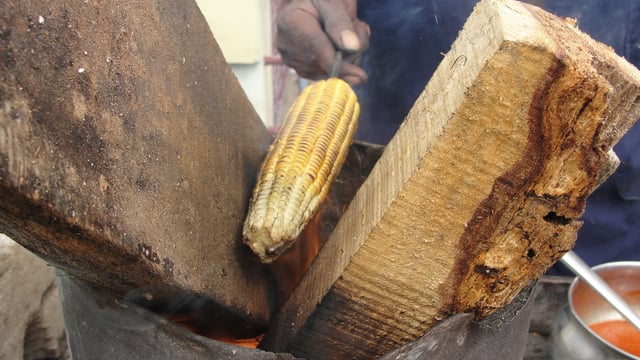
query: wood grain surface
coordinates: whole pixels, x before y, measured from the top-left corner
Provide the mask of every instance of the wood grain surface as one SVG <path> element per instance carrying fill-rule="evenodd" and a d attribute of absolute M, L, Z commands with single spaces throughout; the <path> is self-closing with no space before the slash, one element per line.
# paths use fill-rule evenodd
<path fill-rule="evenodd" d="M 237 328 L 262 328 L 267 323 L 276 301 L 269 273 L 252 258 L 240 242 L 242 224 L 257 169 L 272 139 L 238 84 L 194 1 L 161 0 L 157 1 L 31 1 L 3 0 L 0 23 L 0 230 L 57 267 L 92 284 L 141 303 L 175 309 L 193 302 L 212 302 L 217 312 L 238 317 Z"/>
<path fill-rule="evenodd" d="M 508 303 L 522 288 L 541 275 L 574 244 L 587 197 L 615 168 L 618 162 L 611 148 L 640 115 L 640 72 L 606 46 L 599 44 L 575 28 L 573 23 L 531 6 L 508 0 L 486 0 L 479 3 L 449 51 L 307 273 L 266 334 L 262 347 L 311 359 L 341 358 L 370 359 L 418 338 L 439 321 L 455 313 L 472 312 L 482 318 Z"/>

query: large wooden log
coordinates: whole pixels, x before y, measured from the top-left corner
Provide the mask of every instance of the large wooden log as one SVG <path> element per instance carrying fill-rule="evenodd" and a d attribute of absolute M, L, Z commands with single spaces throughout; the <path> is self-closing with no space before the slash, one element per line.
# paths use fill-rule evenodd
<path fill-rule="evenodd" d="M 640 115 L 640 73 L 611 49 L 590 39 L 570 22 L 531 6 L 508 0 L 485 0 L 478 4 L 446 56 L 307 273 L 266 334 L 262 347 L 308 358 L 372 358 L 420 336 L 440 320 L 454 313 L 475 312 L 480 318 L 509 302 L 526 285 L 538 277 L 573 245 L 588 195 L 614 170 L 617 162 L 611 148 Z"/>
<path fill-rule="evenodd" d="M 217 313 L 233 314 L 247 321 L 247 327 L 264 327 L 276 301 L 268 272 L 250 257 L 240 243 L 241 229 L 254 180 L 271 138 L 231 72 L 194 1 L 159 0 L 111 1 L 36 1 L 6 0 L 1 4 L 0 21 L 0 230 L 49 262 L 75 276 L 120 295 L 152 306 L 178 300 L 176 307 L 193 301 L 212 301 Z"/>

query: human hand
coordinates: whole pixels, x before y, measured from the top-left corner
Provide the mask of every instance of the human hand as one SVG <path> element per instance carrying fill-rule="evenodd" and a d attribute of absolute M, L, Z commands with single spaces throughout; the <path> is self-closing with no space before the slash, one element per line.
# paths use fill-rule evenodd
<path fill-rule="evenodd" d="M 293 0 L 279 13 L 277 20 L 278 29 L 276 39 L 276 45 L 285 64 L 295 69 L 300 76 L 315 80 L 328 77 L 331 71 L 337 49 L 341 50 L 344 55 L 338 76 L 355 86 L 366 82 L 367 76 L 364 70 L 357 65 L 363 52 L 368 48 L 370 32 L 368 25 L 356 18 L 357 0 Z"/>

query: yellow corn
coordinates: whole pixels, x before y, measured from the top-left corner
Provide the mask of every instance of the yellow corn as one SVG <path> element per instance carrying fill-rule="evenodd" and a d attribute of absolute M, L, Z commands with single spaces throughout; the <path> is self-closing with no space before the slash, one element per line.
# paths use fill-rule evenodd
<path fill-rule="evenodd" d="M 330 186 L 345 160 L 348 149 L 356 130 L 360 108 L 355 94 L 347 83 L 337 78 L 317 82 L 305 88 L 291 107 L 283 124 L 262 165 L 252 197 L 243 230 L 244 241 L 265 264 L 274 260 L 295 242 L 300 233 L 316 212 L 327 194 Z"/>

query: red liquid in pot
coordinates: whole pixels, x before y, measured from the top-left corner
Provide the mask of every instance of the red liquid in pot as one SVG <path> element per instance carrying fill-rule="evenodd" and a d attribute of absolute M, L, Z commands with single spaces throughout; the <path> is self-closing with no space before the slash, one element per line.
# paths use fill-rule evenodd
<path fill-rule="evenodd" d="M 600 336 L 614 346 L 626 352 L 640 357 L 640 332 L 627 321 L 625 320 L 612 320 L 610 321 L 604 321 L 589 325 L 590 328 Z"/>

